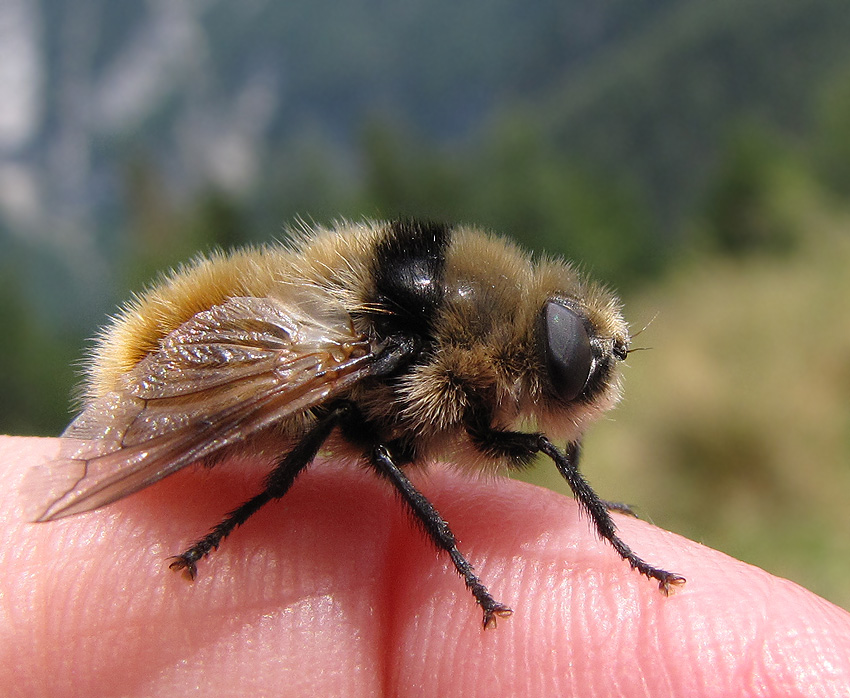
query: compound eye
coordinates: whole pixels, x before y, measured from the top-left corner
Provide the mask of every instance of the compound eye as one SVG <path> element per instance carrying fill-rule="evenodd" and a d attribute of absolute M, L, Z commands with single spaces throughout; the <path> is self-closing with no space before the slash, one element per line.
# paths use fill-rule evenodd
<path fill-rule="evenodd" d="M 543 313 L 545 356 L 550 380 L 558 396 L 565 401 L 571 401 L 580 395 L 587 383 L 591 370 L 593 359 L 590 339 L 582 318 L 573 310 L 557 301 L 548 301 L 544 307 Z"/>

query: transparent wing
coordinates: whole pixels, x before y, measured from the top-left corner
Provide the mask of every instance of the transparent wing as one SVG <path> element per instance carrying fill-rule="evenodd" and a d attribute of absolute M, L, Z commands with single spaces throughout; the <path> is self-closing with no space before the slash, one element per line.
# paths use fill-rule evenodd
<path fill-rule="evenodd" d="M 194 316 L 164 339 L 159 350 L 145 358 L 123 378 L 120 388 L 89 404 L 62 434 L 61 458 L 30 470 L 22 488 L 30 520 L 46 521 L 94 509 L 121 498 L 270 425 L 319 404 L 367 375 L 373 356 L 369 344 L 354 332 L 349 316 L 341 310 L 327 309 L 306 291 L 293 291 L 291 299 L 237 297 Z"/>

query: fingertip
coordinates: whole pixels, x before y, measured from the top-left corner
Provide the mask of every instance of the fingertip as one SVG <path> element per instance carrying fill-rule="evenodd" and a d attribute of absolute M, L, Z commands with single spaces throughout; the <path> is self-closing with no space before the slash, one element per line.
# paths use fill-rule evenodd
<path fill-rule="evenodd" d="M 598 538 L 574 501 L 551 492 L 510 480 L 471 478 L 443 466 L 412 477 L 452 527 L 460 547 L 505 613 L 492 615 L 497 627 L 483 628 L 481 610 L 445 555 L 437 552 L 385 484 L 359 469 L 317 463 L 282 502 L 271 505 L 225 543 L 193 586 L 175 583 L 166 559 L 214 522 L 251 487 L 227 485 L 233 475 L 224 464 L 212 471 L 182 472 L 103 510 L 58 522 L 5 530 L 4 585 L 16 599 L 25 580 L 35 580 L 26 596 L 34 612 L 20 620 L 45 619 L 41 631 L 10 626 L 10 634 L 29 633 L 54 663 L 39 670 L 59 681 L 72 653 L 88 649 L 99 661 L 79 664 L 101 669 L 85 684 L 94 688 L 121 672 L 150 689 L 157 684 L 150 667 L 175 666 L 190 656 L 203 668 L 196 676 L 211 688 L 259 677 L 266 681 L 284 680 L 296 669 L 304 681 L 330 689 L 346 684 L 349 696 L 381 686 L 400 691 L 411 686 L 436 695 L 474 694 L 487 685 L 490 695 L 567 695 L 576 689 L 606 695 L 746 695 L 746 682 L 756 680 L 784 695 L 806 695 L 805 685 L 850 686 L 850 615 L 798 586 L 698 544 L 626 516 L 614 515 L 621 537 L 643 558 L 674 573 L 668 598 Z M 50 456 L 53 439 L 0 439 L 0 459 L 22 466 Z M 118 549 L 133 570 L 116 590 L 114 576 L 99 574 Z M 4 654 L 16 671 L 31 660 L 9 645 Z M 29 569 L 7 553 L 13 548 L 28 551 Z M 120 627 L 146 627 L 145 635 L 115 633 Z M 83 606 L 69 615 L 56 599 Z M 174 689 L 180 673 L 165 671 Z"/>
<path fill-rule="evenodd" d="M 434 604 L 419 614 L 431 623 L 426 630 L 405 628 L 395 644 L 401 656 L 416 656 L 426 662 L 438 660 L 421 656 L 423 631 L 441 637 L 440 647 L 464 647 L 463 653 L 452 653 L 448 674 L 467 678 L 471 687 L 496 676 L 503 695 L 560 695 L 574 685 L 601 695 L 718 695 L 746 695 L 753 680 L 784 695 L 807 695 L 812 682 L 834 687 L 850 685 L 850 615 L 795 584 L 682 537 L 628 517 L 615 515 L 620 535 L 643 558 L 674 572 L 667 580 L 670 593 L 629 567 L 607 543 L 597 538 L 573 501 L 520 482 L 482 482 L 473 487 L 452 473 L 437 471 L 429 477 L 429 495 L 455 528 L 464 548 L 494 595 L 514 609 L 514 615 L 486 633 L 486 639 L 476 638 L 464 624 L 466 617 L 460 606 L 442 610 Z M 420 584 L 427 580 L 434 594 L 463 596 L 444 561 L 444 578 L 416 569 Z M 398 681 L 423 680 L 416 667 L 399 670 Z M 428 689 L 438 695 L 449 687 L 435 676 Z M 483 515 L 474 502 L 495 501 L 500 504 Z"/>

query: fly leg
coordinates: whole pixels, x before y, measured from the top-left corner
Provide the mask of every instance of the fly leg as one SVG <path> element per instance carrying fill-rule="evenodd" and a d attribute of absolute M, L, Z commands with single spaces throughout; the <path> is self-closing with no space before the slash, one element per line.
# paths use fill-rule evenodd
<path fill-rule="evenodd" d="M 173 557 L 169 567 L 174 570 L 184 570 L 190 579 L 194 579 L 197 573 L 196 563 L 218 547 L 221 543 L 234 529 L 243 524 L 269 501 L 283 497 L 289 490 L 297 477 L 312 461 L 347 407 L 341 405 L 324 416 L 304 434 L 295 446 L 267 476 L 264 489 L 259 493 L 232 511 L 206 535 L 181 554 Z"/>
<path fill-rule="evenodd" d="M 485 629 L 495 627 L 497 617 L 509 617 L 512 613 L 512 609 L 495 600 L 475 573 L 473 567 L 457 548 L 456 540 L 447 523 L 424 495 L 418 491 L 394 461 L 389 449 L 383 445 L 378 445 L 371 452 L 371 463 L 380 476 L 390 481 L 401 496 L 415 518 L 438 548 L 448 553 L 456 569 L 483 610 L 483 624 Z"/>
<path fill-rule="evenodd" d="M 580 447 L 577 441 L 569 443 L 565 454 L 556 448 L 549 439 L 542 435 L 538 437 L 539 450 L 553 460 L 581 505 L 589 515 L 599 535 L 610 543 L 622 558 L 628 562 L 630 566 L 649 578 L 657 580 L 661 590 L 665 595 L 670 593 L 671 587 L 685 583 L 685 578 L 677 574 L 652 566 L 636 555 L 630 548 L 616 533 L 616 527 L 605 504 L 578 471 L 578 462 Z"/>

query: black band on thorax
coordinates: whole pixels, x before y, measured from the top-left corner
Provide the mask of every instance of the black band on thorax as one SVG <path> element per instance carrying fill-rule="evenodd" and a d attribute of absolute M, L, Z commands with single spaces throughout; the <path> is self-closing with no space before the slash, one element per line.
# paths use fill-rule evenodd
<path fill-rule="evenodd" d="M 376 323 L 393 332 L 426 333 L 431 326 L 434 316 L 443 300 L 446 253 L 450 238 L 450 229 L 446 225 L 419 221 L 405 220 L 391 223 L 387 235 L 376 247 L 373 269 L 375 302 L 391 312 L 386 318 L 376 317 Z"/>

